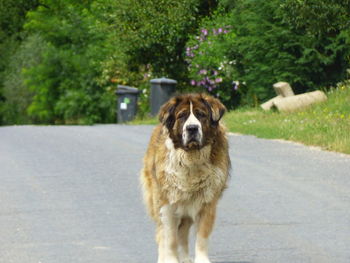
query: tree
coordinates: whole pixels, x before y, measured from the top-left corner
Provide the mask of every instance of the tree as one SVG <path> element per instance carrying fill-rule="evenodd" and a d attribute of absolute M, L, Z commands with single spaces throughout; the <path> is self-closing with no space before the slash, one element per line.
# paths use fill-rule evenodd
<path fill-rule="evenodd" d="M 44 5 L 33 11 L 28 13 L 28 21 L 24 27 L 31 33 L 39 33 L 47 45 L 42 55 L 42 60 L 39 64 L 27 69 L 25 73 L 26 83 L 35 94 L 32 103 L 28 109 L 30 115 L 36 122 L 51 123 L 84 123 L 109 122 L 114 120 L 114 95 L 108 86 L 101 86 L 98 79 L 102 71 L 101 63 L 108 54 L 105 42 L 106 37 L 98 28 L 98 22 L 95 16 L 91 11 L 91 1 L 63 1 L 45 0 Z"/>
<path fill-rule="evenodd" d="M 220 4 L 220 11 L 208 21 L 204 21 L 200 28 L 217 28 L 218 23 L 222 27 L 227 26 L 235 34 L 235 38 L 224 38 L 218 43 L 211 39 L 212 45 L 220 45 L 220 50 L 211 49 L 210 56 L 205 57 L 206 51 L 210 49 L 209 45 L 203 45 L 197 52 L 203 56 L 202 60 L 211 61 L 213 57 L 222 61 L 215 63 L 217 68 L 226 62 L 232 62 L 233 69 L 223 78 L 222 83 L 229 83 L 229 81 L 238 80 L 246 85 L 241 85 L 239 92 L 242 98 L 241 103 L 256 105 L 260 102 L 274 95 L 272 84 L 280 80 L 290 82 L 297 93 L 333 85 L 346 77 L 346 70 L 349 66 L 350 48 L 349 20 L 350 22 L 349 0 L 326 1 L 308 0 L 295 1 L 291 0 L 280 1 L 276 0 L 265 1 L 249 0 L 236 0 L 232 2 L 224 0 Z M 228 85 L 224 87 L 219 85 L 220 89 L 225 88 L 228 95 L 232 86 Z M 220 90 L 216 89 L 214 94 Z"/>
<path fill-rule="evenodd" d="M 0 0 L 0 123 L 2 123 L 2 112 L 4 112 L 2 109 L 5 99 L 3 95 L 3 88 L 5 75 L 5 71 L 7 67 L 10 63 L 10 61 L 16 50 L 20 45 L 21 41 L 25 38 L 25 33 L 21 30 L 25 20 L 26 13 L 30 10 L 34 9 L 38 6 L 39 2 L 38 0 Z"/>
<path fill-rule="evenodd" d="M 213 0 L 209 1 L 191 0 L 163 0 L 159 1 L 149 0 L 122 0 L 118 1 L 97 1 L 102 5 L 113 11 L 109 16 L 109 23 L 113 30 L 110 38 L 116 49 L 115 56 L 113 56 L 107 64 L 111 74 L 116 80 L 125 81 L 125 76 L 133 72 L 137 72 L 139 77 L 138 81 L 134 76 L 130 77 L 131 84 L 141 84 L 143 73 L 150 74 L 155 77 L 165 76 L 176 79 L 181 83 L 187 79 L 187 67 L 184 61 L 184 47 L 190 35 L 194 33 L 201 18 L 211 13 L 217 7 L 217 1 Z M 125 66 L 127 70 L 120 70 Z"/>

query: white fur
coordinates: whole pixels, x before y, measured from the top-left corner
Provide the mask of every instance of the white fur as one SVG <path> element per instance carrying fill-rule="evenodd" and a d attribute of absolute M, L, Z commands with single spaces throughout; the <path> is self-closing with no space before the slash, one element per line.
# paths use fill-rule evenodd
<path fill-rule="evenodd" d="M 215 195 L 225 184 L 226 178 L 223 172 L 219 167 L 213 166 L 210 162 L 211 145 L 204 146 L 201 150 L 188 152 L 180 148 L 175 149 L 173 144 L 170 138 L 166 138 L 166 146 L 169 150 L 167 155 L 165 167 L 166 176 L 166 180 L 170 181 L 168 190 L 170 204 L 176 204 L 185 207 L 179 207 L 178 211 L 183 211 L 183 213 L 194 218 L 198 208 L 205 203 L 209 203 L 214 199 Z M 196 193 L 195 197 L 192 195 Z"/>
<path fill-rule="evenodd" d="M 200 145 L 202 144 L 203 134 L 201 122 L 197 119 L 193 112 L 193 106 L 191 101 L 190 104 L 190 114 L 183 126 L 183 131 L 182 136 L 184 145 L 187 145 L 189 139 L 189 135 L 187 129 L 188 126 L 191 125 L 198 125 L 199 128 L 198 129 L 197 139 L 198 139 Z"/>
<path fill-rule="evenodd" d="M 161 221 L 163 225 L 163 238 L 162 240 L 163 244 L 161 244 L 161 249 L 160 254 L 161 254 L 163 258 L 163 262 L 160 263 L 178 263 L 177 252 L 175 248 L 174 250 L 175 245 L 173 245 L 177 243 L 177 231 L 179 223 L 180 223 L 179 218 L 174 216 L 174 208 L 170 205 L 166 205 L 162 207 L 160 211 L 161 215 Z"/>

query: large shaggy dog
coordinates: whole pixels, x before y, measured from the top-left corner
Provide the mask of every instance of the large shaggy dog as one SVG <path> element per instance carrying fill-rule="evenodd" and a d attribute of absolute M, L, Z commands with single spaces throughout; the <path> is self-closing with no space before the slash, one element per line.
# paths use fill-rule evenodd
<path fill-rule="evenodd" d="M 219 122 L 225 111 L 225 107 L 217 99 L 205 94 L 188 94 L 174 97 L 164 104 L 160 110 L 159 117 L 161 124 L 154 129 L 144 160 L 144 166 L 140 176 L 144 192 L 144 199 L 151 217 L 156 221 L 157 227 L 156 237 L 158 245 L 158 263 L 192 263 L 188 251 L 188 235 L 190 227 L 194 223 L 196 227 L 195 263 L 210 263 L 207 251 L 208 239 L 214 224 L 217 203 L 226 185 L 230 167 L 230 161 L 228 151 L 228 144 L 224 128 Z"/>

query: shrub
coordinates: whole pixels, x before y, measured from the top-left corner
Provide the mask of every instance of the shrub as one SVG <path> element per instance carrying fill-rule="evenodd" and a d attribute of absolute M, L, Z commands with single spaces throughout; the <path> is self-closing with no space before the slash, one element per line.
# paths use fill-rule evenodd
<path fill-rule="evenodd" d="M 101 82 L 99 78 L 102 74 L 103 69 L 101 64 L 109 52 L 104 33 L 99 29 L 96 17 L 90 10 L 90 3 L 83 1 L 76 3 L 68 1 L 61 3 L 46 0 L 47 7 L 40 7 L 35 11 L 29 12 L 28 21 L 25 27 L 30 32 L 39 33 L 43 38 L 47 46 L 39 64 L 27 69 L 25 73 L 26 83 L 35 94 L 33 101 L 28 110 L 29 114 L 36 122 L 47 123 L 70 123 L 89 124 L 97 122 L 114 122 L 114 104 L 115 98 L 111 87 Z"/>
<path fill-rule="evenodd" d="M 205 1 L 201 0 L 164 0 L 160 1 L 148 0 L 127 0 L 115 1 L 111 0 L 105 1 L 99 0 L 97 3 L 98 8 L 113 10 L 113 12 L 107 11 L 103 18 L 106 22 L 106 26 L 113 29 L 109 34 L 109 42 L 113 44 L 115 50 L 105 63 L 109 78 L 116 79 L 118 84 L 126 84 L 136 86 L 145 85 L 144 74 L 151 74 L 154 78 L 163 76 L 175 79 L 179 82 L 178 88 L 182 88 L 185 81 L 187 81 L 187 68 L 184 62 L 184 55 L 183 51 L 189 36 L 195 32 L 201 17 L 207 16 L 211 10 L 215 9 L 217 4 L 216 0 Z"/>
<path fill-rule="evenodd" d="M 266 1 L 244 0 L 229 1 L 223 0 L 220 4 L 220 10 L 209 20 L 204 20 L 201 25 L 202 31 L 201 36 L 193 37 L 188 44 L 189 69 L 193 84 L 197 85 L 201 90 L 204 85 L 210 92 L 222 98 L 230 108 L 236 103 L 235 99 L 240 98 L 239 104 L 255 105 L 275 95 L 271 85 L 278 81 L 288 81 L 297 93 L 332 85 L 344 78 L 346 69 L 349 65 L 350 47 L 349 20 L 350 22 L 349 0 L 327 1 L 308 0 L 298 1 L 287 0 L 283 2 L 276 0 Z M 232 93 L 232 83 L 236 79 L 240 84 L 239 95 Z M 229 29 L 230 34 L 212 34 L 217 28 Z M 204 32 L 208 32 L 204 39 Z M 321 12 L 320 18 L 316 15 Z"/>
<path fill-rule="evenodd" d="M 218 15 L 214 21 L 206 20 L 203 22 L 198 35 L 191 38 L 186 47 L 186 56 L 189 70 L 190 84 L 200 90 L 204 90 L 221 99 L 229 109 L 233 106 L 239 95 L 237 90 L 238 88 L 238 82 L 235 78 L 237 75 L 234 68 L 235 60 L 228 60 L 227 55 L 227 51 L 232 44 L 235 38 L 235 34 L 232 30 L 231 26 L 227 24 L 226 17 Z"/>
<path fill-rule="evenodd" d="M 32 121 L 28 115 L 27 109 L 32 102 L 34 93 L 30 91 L 24 82 L 23 69 L 26 68 L 32 67 L 40 63 L 41 54 L 45 47 L 43 41 L 39 35 L 31 35 L 22 42 L 20 46 L 12 57 L 5 73 L 3 92 L 3 95 L 5 99 L 2 103 L 1 108 L 4 123 L 9 124 L 28 124 Z"/>

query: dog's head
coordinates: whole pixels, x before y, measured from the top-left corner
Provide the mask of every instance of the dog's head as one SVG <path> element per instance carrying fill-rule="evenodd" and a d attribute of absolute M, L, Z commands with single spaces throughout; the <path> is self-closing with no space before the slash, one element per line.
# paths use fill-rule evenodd
<path fill-rule="evenodd" d="M 192 150 L 199 149 L 206 145 L 210 144 L 215 138 L 219 122 L 226 110 L 223 104 L 218 100 L 206 94 L 188 94 L 184 95 L 180 95 L 172 98 L 160 108 L 159 120 L 167 129 L 175 148 L 181 148 L 185 150 Z"/>

